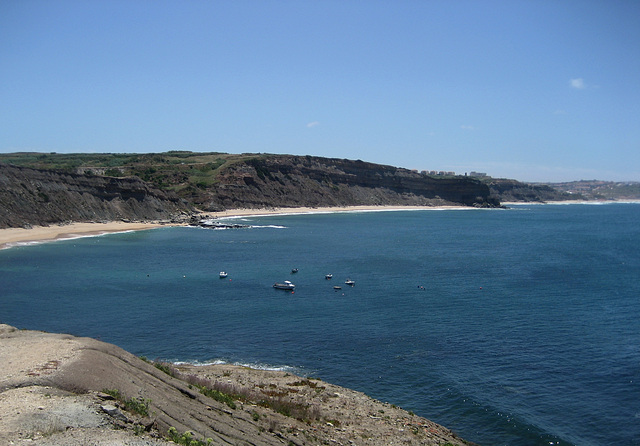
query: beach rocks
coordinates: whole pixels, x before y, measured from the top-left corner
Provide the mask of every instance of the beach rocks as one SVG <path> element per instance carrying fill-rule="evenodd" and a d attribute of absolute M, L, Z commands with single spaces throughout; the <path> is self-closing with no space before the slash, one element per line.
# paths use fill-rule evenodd
<path fill-rule="evenodd" d="M 103 412 L 104 412 L 113 418 L 117 420 L 125 422 L 129 422 L 129 420 L 120 410 L 120 409 L 115 406 L 110 404 L 108 404 L 100 406 Z"/>
<path fill-rule="evenodd" d="M 199 219 L 195 216 L 188 225 L 193 226 L 198 226 L 203 228 L 212 229 L 234 229 L 245 228 L 249 226 L 241 224 L 227 222 L 223 222 L 215 219 Z"/>

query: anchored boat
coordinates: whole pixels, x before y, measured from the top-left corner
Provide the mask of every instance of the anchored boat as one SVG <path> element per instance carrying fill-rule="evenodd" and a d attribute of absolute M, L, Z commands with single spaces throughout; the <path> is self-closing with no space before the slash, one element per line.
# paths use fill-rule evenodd
<path fill-rule="evenodd" d="M 295 285 L 289 281 L 285 281 L 282 283 L 275 283 L 272 288 L 278 289 L 292 291 L 295 289 Z"/>

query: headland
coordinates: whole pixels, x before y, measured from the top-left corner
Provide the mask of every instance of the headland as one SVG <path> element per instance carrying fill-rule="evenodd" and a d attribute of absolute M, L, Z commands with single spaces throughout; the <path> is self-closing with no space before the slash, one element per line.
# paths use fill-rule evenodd
<path fill-rule="evenodd" d="M 152 446 L 178 444 L 200 445 L 219 444 L 248 445 L 371 445 L 396 444 L 419 445 L 462 445 L 469 444 L 444 427 L 390 404 L 375 400 L 361 393 L 311 378 L 295 376 L 285 372 L 265 371 L 230 365 L 197 366 L 156 363 L 133 355 L 114 345 L 88 338 L 18 329 L 0 323 L 0 354 L 2 369 L 0 380 L 0 444 L 27 444 L 37 446 L 65 445 L 70 446 L 99 445 Z"/>

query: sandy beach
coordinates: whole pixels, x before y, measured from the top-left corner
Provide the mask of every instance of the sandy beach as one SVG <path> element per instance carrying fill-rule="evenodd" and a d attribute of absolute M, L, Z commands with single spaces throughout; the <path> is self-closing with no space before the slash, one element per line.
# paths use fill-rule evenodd
<path fill-rule="evenodd" d="M 232 209 L 219 212 L 203 214 L 204 218 L 225 218 L 247 216 L 256 216 L 268 215 L 291 214 L 325 213 L 348 212 L 366 212 L 383 211 L 406 210 L 429 210 L 465 208 L 461 206 L 349 206 L 347 207 L 307 207 L 285 208 L 245 209 Z"/>
<path fill-rule="evenodd" d="M 138 222 L 131 223 L 119 221 L 110 221 L 112 222 L 99 223 L 81 222 L 47 226 L 35 226 L 31 228 L 14 228 L 0 229 L 0 250 L 16 246 L 36 243 L 40 243 L 121 232 L 145 230 L 165 226 L 180 226 L 180 224 L 167 224 L 150 222 L 146 223 Z M 329 207 L 313 208 L 309 207 L 289 208 L 241 209 L 233 209 L 212 213 L 204 213 L 199 216 L 203 219 L 223 218 L 286 214 L 353 212 L 388 211 L 401 210 L 432 210 L 452 208 L 460 208 L 452 206 L 432 207 L 406 206 L 355 206 L 351 207 Z"/>
<path fill-rule="evenodd" d="M 150 229 L 158 227 L 163 225 L 156 223 L 129 223 L 112 221 L 104 223 L 73 223 L 61 225 L 43 226 L 35 226 L 29 229 L 21 228 L 12 228 L 0 229 L 0 249 L 4 249 L 19 245 L 48 242 L 90 236 L 96 236 L 111 233 L 133 231 Z"/>

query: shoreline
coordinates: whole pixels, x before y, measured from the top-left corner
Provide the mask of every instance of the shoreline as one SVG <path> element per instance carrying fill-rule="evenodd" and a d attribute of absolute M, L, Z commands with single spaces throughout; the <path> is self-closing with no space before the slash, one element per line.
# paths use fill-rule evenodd
<path fill-rule="evenodd" d="M 166 226 L 159 223 L 130 223 L 114 221 L 103 223 L 76 222 L 67 224 L 58 224 L 50 226 L 34 226 L 31 228 L 10 228 L 0 229 L 0 250 L 7 249 L 16 246 L 21 246 L 65 240 L 86 237 L 99 236 L 107 234 L 152 229 L 159 227 Z"/>
<path fill-rule="evenodd" d="M 459 209 L 474 209 L 474 208 L 463 206 L 397 206 L 393 205 L 385 206 L 372 206 L 364 205 L 362 206 L 344 206 L 322 207 L 267 208 L 261 209 L 234 209 L 218 212 L 205 213 L 201 214 L 204 218 L 214 218 L 218 219 L 225 218 L 252 217 L 283 215 L 294 215 L 317 214 L 333 213 L 352 212 L 372 212 L 395 211 L 420 210 L 436 210 Z"/>
<path fill-rule="evenodd" d="M 139 222 L 131 223 L 119 221 L 110 221 L 102 223 L 94 222 L 74 222 L 66 224 L 57 224 L 49 226 L 34 226 L 30 228 L 10 228 L 0 229 L 0 250 L 21 246 L 87 237 L 98 236 L 115 233 L 153 229 L 161 227 L 168 227 L 187 226 L 186 223 Z M 234 209 L 218 212 L 200 213 L 200 219 L 216 219 L 281 215 L 289 215 L 319 213 L 356 212 L 422 210 L 467 209 L 462 206 L 354 206 L 348 207 L 316 207 L 278 208 L 252 209 Z"/>
<path fill-rule="evenodd" d="M 75 222 L 64 224 L 54 224 L 50 226 L 34 226 L 30 228 L 8 228 L 0 229 L 0 250 L 21 246 L 87 237 L 100 236 L 108 234 L 153 229 L 161 227 L 169 227 L 188 226 L 188 223 L 107 221 L 109 222 Z M 476 208 L 464 206 L 401 206 L 391 205 L 376 206 L 364 205 L 362 206 L 304 207 L 285 208 L 233 209 L 216 212 L 204 212 L 199 214 L 200 220 L 213 219 L 225 219 L 282 215 L 296 215 L 353 212 L 374 212 L 420 210 L 467 210 Z M 640 203 L 640 200 L 607 200 L 605 201 L 558 201 L 542 203 L 522 202 L 504 202 L 503 205 L 539 205 L 584 204 L 633 203 Z"/>

